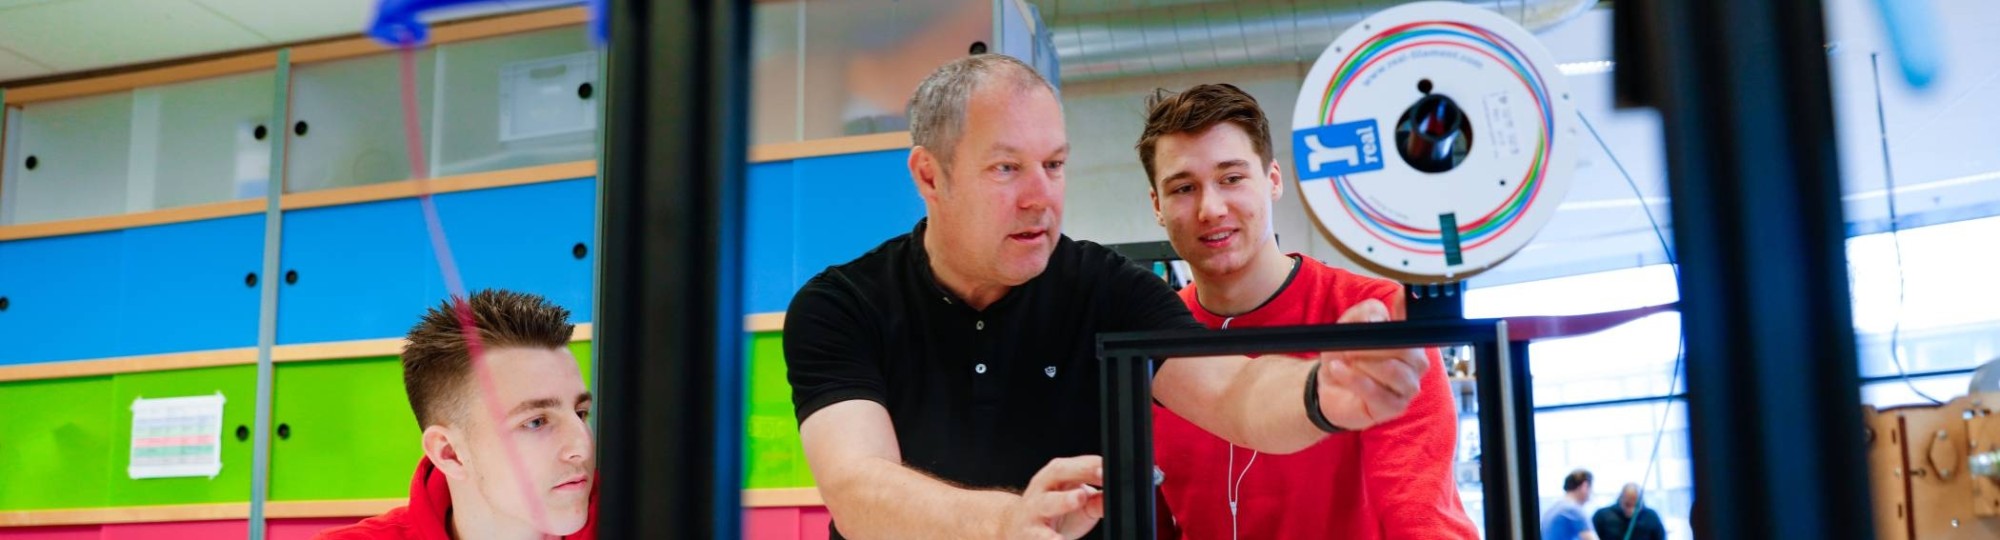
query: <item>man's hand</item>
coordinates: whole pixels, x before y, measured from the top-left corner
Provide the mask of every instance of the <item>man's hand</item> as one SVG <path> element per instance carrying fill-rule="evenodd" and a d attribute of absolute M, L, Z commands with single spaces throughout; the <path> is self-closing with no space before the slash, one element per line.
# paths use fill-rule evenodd
<path fill-rule="evenodd" d="M 1089 485 L 1102 485 L 1102 458 L 1097 455 L 1054 459 L 1033 477 L 1017 502 L 1008 508 L 1002 517 L 999 538 L 1045 540 L 1079 538 L 1096 526 L 1103 515 L 1103 494 Z"/>
<path fill-rule="evenodd" d="M 1422 375 L 1431 367 L 1422 349 L 1402 349 L 1330 352 L 1321 354 L 1318 378 L 1319 405 L 1326 418 L 1337 427 L 1350 430 L 1365 429 L 1402 415 L 1418 393 Z M 1389 321 L 1390 313 L 1382 302 L 1370 298 L 1350 308 L 1337 320 L 1338 324 Z"/>

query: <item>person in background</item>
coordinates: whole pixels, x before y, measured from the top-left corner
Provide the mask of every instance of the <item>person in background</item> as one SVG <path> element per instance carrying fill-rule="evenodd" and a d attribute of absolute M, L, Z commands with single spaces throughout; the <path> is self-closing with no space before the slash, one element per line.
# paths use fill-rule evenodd
<path fill-rule="evenodd" d="M 1666 536 L 1664 526 L 1657 513 L 1650 508 L 1640 506 L 1641 500 L 1640 486 L 1635 483 L 1628 483 L 1623 486 L 1617 503 L 1598 510 L 1592 515 L 1592 524 L 1600 540 L 1663 540 Z"/>
<path fill-rule="evenodd" d="M 473 360 L 452 301 L 429 310 L 409 333 L 402 357 L 404 386 L 421 431 L 422 456 L 417 464 L 407 505 L 349 526 L 325 531 L 315 537 L 322 540 L 594 539 L 597 491 L 593 435 L 587 421 L 593 400 L 567 347 L 573 331 L 568 311 L 534 295 L 484 289 L 467 301 L 478 331 L 490 386 L 476 381 Z M 496 423 L 489 411 L 498 408 L 506 416 Z"/>
<path fill-rule="evenodd" d="M 1437 351 L 1425 350 L 1430 367 L 1405 415 L 1367 429 L 1334 434 L 1301 452 L 1275 456 L 1240 447 L 1210 433 L 1164 407 L 1154 406 L 1155 460 L 1164 475 L 1162 512 L 1174 518 L 1162 538 L 1396 538 L 1476 539 L 1479 535 L 1463 508 L 1452 475 L 1458 428 L 1449 385 Z M 1195 281 L 1178 294 L 1197 320 L 1212 329 L 1401 320 L 1404 302 L 1400 284 L 1334 268 L 1302 254 L 1281 251 L 1271 226 L 1274 207 L 1285 191 L 1282 170 L 1274 158 L 1267 117 L 1253 96 L 1229 84 L 1204 84 L 1176 94 L 1155 94 L 1148 100 L 1146 124 L 1136 148 L 1147 175 L 1153 210 L 1177 254 L 1189 263 Z"/>
<path fill-rule="evenodd" d="M 1541 520 L 1541 539 L 1546 540 L 1600 540 L 1585 513 L 1584 506 L 1588 501 L 1592 483 L 1592 475 L 1588 470 L 1578 469 L 1565 476 L 1563 483 L 1564 495 L 1560 498 L 1543 513 Z"/>

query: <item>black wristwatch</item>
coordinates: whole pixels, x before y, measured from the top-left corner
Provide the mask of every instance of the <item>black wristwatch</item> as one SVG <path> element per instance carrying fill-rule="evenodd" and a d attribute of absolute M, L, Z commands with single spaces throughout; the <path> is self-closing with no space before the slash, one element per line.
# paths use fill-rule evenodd
<path fill-rule="evenodd" d="M 1319 404 L 1319 396 L 1317 390 L 1319 367 L 1315 366 L 1306 379 L 1304 401 L 1307 418 L 1319 429 L 1328 434 L 1341 432 L 1345 430 L 1331 423 L 1326 417 Z"/>

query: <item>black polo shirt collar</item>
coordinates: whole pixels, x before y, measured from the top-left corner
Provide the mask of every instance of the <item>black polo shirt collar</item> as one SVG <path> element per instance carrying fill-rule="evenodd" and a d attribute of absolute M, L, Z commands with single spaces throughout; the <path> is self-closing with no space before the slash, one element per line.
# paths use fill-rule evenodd
<path fill-rule="evenodd" d="M 914 271 L 921 277 L 920 281 L 927 286 L 940 303 L 951 306 L 970 314 L 992 313 L 1006 305 L 1022 289 L 1044 278 L 1039 275 L 1025 283 L 1011 288 L 1001 297 L 983 311 L 974 309 L 965 301 L 947 288 L 937 279 L 925 241 L 927 233 L 928 217 L 919 220 L 910 234 L 910 260 Z M 1044 275 L 1048 274 L 1049 269 L 1045 267 Z"/>

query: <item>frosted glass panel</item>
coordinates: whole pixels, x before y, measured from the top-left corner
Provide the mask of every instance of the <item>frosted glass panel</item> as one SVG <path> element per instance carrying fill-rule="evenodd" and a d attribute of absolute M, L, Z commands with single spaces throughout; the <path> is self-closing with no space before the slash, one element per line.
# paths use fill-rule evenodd
<path fill-rule="evenodd" d="M 753 28 L 751 34 L 751 89 L 753 93 L 750 111 L 752 126 L 752 145 L 800 140 L 801 123 L 800 108 L 802 97 L 800 60 L 802 55 L 801 15 L 805 12 L 800 1 L 758 2 L 753 4 Z"/>
<path fill-rule="evenodd" d="M 294 66 L 291 95 L 292 124 L 289 129 L 286 188 L 290 193 L 410 179 L 410 164 L 403 125 L 398 54 L 393 53 L 339 61 Z M 434 49 L 417 52 L 419 119 L 422 139 L 429 140 L 433 85 Z"/>
<path fill-rule="evenodd" d="M 273 73 L 269 71 L 135 90 L 131 189 L 135 198 L 148 199 L 156 209 L 264 196 L 270 163 L 270 142 L 281 127 L 269 122 L 274 102 Z"/>
<path fill-rule="evenodd" d="M 0 218 L 8 225 L 119 214 L 128 211 L 127 177 L 133 106 L 131 93 L 114 94 L 36 103 L 9 111 L 10 125 L 6 172 L 4 190 L 0 190 L 0 202 L 6 210 Z M 135 210 L 149 209 L 149 199 Z"/>
<path fill-rule="evenodd" d="M 432 139 L 437 175 L 451 175 L 597 158 L 598 107 L 603 98 L 598 56 L 581 26 L 445 45 L 439 49 L 437 64 L 441 81 L 434 111 L 437 129 Z"/>
<path fill-rule="evenodd" d="M 983 51 L 1000 52 L 995 43 L 993 4 L 986 2 L 906 2 L 895 0 L 831 0 L 805 2 L 805 41 L 802 101 L 802 140 L 907 130 L 908 126 L 904 108 L 919 82 L 942 63 L 971 53 L 976 42 Z"/>

